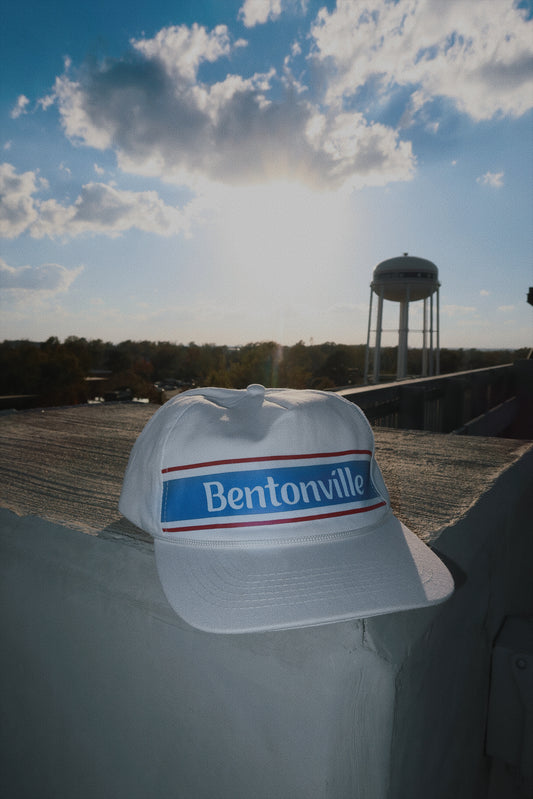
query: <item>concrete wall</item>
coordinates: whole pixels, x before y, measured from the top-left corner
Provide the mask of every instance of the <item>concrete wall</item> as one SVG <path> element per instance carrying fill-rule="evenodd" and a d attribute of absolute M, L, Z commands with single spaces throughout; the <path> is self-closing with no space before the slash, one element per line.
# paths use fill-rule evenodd
<path fill-rule="evenodd" d="M 2 510 L 2 716 L 3 720 L 2 763 L 3 796 L 48 799 L 145 799 L 149 797 L 273 799 L 356 796 L 361 783 L 376 797 L 386 797 L 388 746 L 392 727 L 394 680 L 393 667 L 363 644 L 363 625 L 358 623 L 251 636 L 206 635 L 185 626 L 168 606 L 158 582 L 151 546 L 132 546 L 79 533 L 31 517 L 20 519 Z"/>
<path fill-rule="evenodd" d="M 533 615 L 533 458 L 528 457 L 505 472 L 479 500 L 462 519 L 442 533 L 435 547 L 447 558 L 456 581 L 456 592 L 432 620 L 432 611 L 420 611 L 418 620 L 404 613 L 404 628 L 391 616 L 369 621 L 376 652 L 398 665 L 395 714 L 390 763 L 391 785 L 390 797 L 486 797 L 495 763 L 485 757 L 485 745 L 492 647 L 506 615 Z M 511 799 L 510 782 L 504 781 L 501 793 L 492 799 Z"/>
<path fill-rule="evenodd" d="M 370 386 L 363 386 L 339 389 L 338 393 L 361 407 L 373 425 L 404 429 L 486 436 L 496 436 L 503 435 L 527 439 L 533 438 L 533 359 L 522 359 L 509 364 L 430 377 L 410 379 Z"/>
<path fill-rule="evenodd" d="M 172 612 L 160 588 L 150 542 L 116 534 L 115 528 L 92 535 L 41 518 L 0 510 L 0 564 L 2 643 L 0 679 L 2 687 L 1 795 L 13 799 L 345 799 L 475 799 L 487 796 L 492 765 L 484 750 L 492 644 L 506 614 L 533 614 L 533 449 L 525 447 L 462 516 L 440 530 L 434 544 L 455 574 L 457 589 L 451 600 L 436 608 L 302 630 L 238 636 L 215 636 L 191 629 Z"/>

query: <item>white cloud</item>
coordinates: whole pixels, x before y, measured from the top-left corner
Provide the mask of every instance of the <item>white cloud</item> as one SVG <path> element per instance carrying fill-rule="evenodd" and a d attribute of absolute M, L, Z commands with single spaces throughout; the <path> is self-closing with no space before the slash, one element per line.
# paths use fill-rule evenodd
<path fill-rule="evenodd" d="M 73 204 L 62 204 L 54 199 L 41 200 L 33 196 L 41 189 L 47 188 L 47 182 L 41 179 L 38 187 L 36 172 L 17 174 L 11 164 L 2 164 L 0 168 L 0 234 L 11 239 L 26 231 L 34 238 L 67 236 L 72 237 L 86 233 L 107 235 L 113 237 L 133 228 L 147 232 L 167 236 L 181 233 L 188 235 L 192 222 L 202 214 L 202 204 L 200 200 L 194 200 L 182 209 L 165 204 L 155 191 L 136 192 L 120 190 L 113 186 L 102 183 L 89 183 L 84 186 Z"/>
<path fill-rule="evenodd" d="M 20 95 L 18 98 L 16 103 L 10 113 L 11 118 L 16 119 L 27 112 L 27 107 L 29 103 L 29 99 L 24 95 Z"/>
<path fill-rule="evenodd" d="M 290 12 L 296 13 L 299 11 L 305 13 L 307 9 L 308 0 L 246 0 L 240 9 L 238 16 L 242 21 L 245 26 L 250 28 L 260 24 L 277 20 L 283 13 Z"/>
<path fill-rule="evenodd" d="M 327 116 L 317 113 L 310 117 L 305 135 L 317 151 L 323 153 L 328 159 L 328 171 L 331 180 L 337 180 L 341 183 L 350 179 L 353 185 L 383 185 L 394 180 L 405 180 L 411 177 L 415 164 L 410 142 L 399 141 L 397 133 L 391 128 L 377 123 L 369 124 L 361 113 L 351 112 Z"/>
<path fill-rule="evenodd" d="M 332 66 L 328 96 L 330 102 L 354 95 L 362 87 L 373 82 L 375 92 L 389 93 L 398 87 L 412 87 L 415 104 L 414 113 L 426 102 L 436 97 L 447 97 L 475 120 L 488 119 L 499 113 L 517 117 L 533 107 L 533 22 L 510 0 L 485 0 L 481 3 L 458 0 L 402 0 L 391 2 L 387 0 L 366 0 L 356 3 L 346 0 L 338 0 L 336 9 L 320 11 L 313 29 L 317 60 Z"/>
<path fill-rule="evenodd" d="M 479 295 L 485 297 L 490 296 L 491 292 L 485 289 L 481 289 L 479 293 L 481 294 Z"/>
<path fill-rule="evenodd" d="M 45 111 L 54 104 L 55 98 L 53 94 L 51 94 L 38 99 L 37 104 L 44 111 Z"/>
<path fill-rule="evenodd" d="M 239 12 L 239 17 L 243 22 L 246 27 L 252 27 L 259 24 L 263 24 L 270 20 L 272 21 L 278 18 L 282 12 L 282 0 L 245 0 L 245 1 Z"/>
<path fill-rule="evenodd" d="M 0 258 L 0 290 L 24 296 L 28 293 L 35 293 L 48 296 L 66 292 L 74 281 L 83 270 L 82 266 L 70 270 L 59 264 L 49 263 L 34 267 L 30 266 L 14 267 L 9 266 L 4 260 Z"/>
<path fill-rule="evenodd" d="M 85 233 L 102 234 L 114 237 L 132 228 L 160 235 L 172 235 L 180 233 L 188 233 L 192 214 L 192 207 L 184 210 L 166 205 L 155 191 L 138 192 L 122 191 L 102 183 L 91 183 L 84 186 L 76 201 L 71 205 L 62 205 L 52 198 L 39 204 L 39 218 L 31 226 L 31 236 L 38 237 L 77 236 Z"/>
<path fill-rule="evenodd" d="M 451 317 L 460 316 L 467 316 L 473 314 L 477 312 L 477 308 L 473 306 L 464 306 L 456 304 L 446 304 L 442 309 L 442 313 L 447 316 Z"/>
<path fill-rule="evenodd" d="M 19 235 L 31 225 L 37 219 L 37 212 L 32 195 L 37 191 L 37 173 L 30 171 L 18 174 L 10 163 L 2 163 L 0 167 L 0 235 L 9 238 L 13 238 Z"/>
<path fill-rule="evenodd" d="M 495 173 L 488 171 L 483 175 L 477 178 L 477 182 L 483 185 L 487 185 L 496 188 L 501 188 L 504 184 L 503 177 L 504 179 L 504 171 Z"/>
<path fill-rule="evenodd" d="M 410 143 L 401 141 L 393 129 L 366 121 L 360 112 L 346 112 L 315 106 L 297 90 L 286 89 L 287 73 L 278 79 L 274 70 L 246 78 L 229 73 L 224 80 L 210 84 L 197 80 L 200 63 L 228 56 L 241 42 L 232 42 L 225 26 L 220 26 L 210 33 L 198 25 L 163 29 L 154 38 L 132 42 L 138 59 L 107 63 L 75 80 L 66 72 L 56 80 L 54 93 L 66 135 L 72 140 L 101 150 L 112 148 L 122 169 L 194 186 L 206 181 L 236 185 L 280 179 L 299 181 L 317 188 L 335 188 L 343 184 L 372 185 L 411 178 L 415 166 Z M 282 85 L 285 95 L 270 99 L 271 90 Z"/>
<path fill-rule="evenodd" d="M 112 140 L 110 133 L 100 126 L 93 125 L 89 114 L 84 107 L 84 96 L 81 88 L 81 84 L 70 80 L 66 71 L 62 76 L 56 77 L 53 98 L 59 106 L 61 114 L 61 122 L 67 137 L 76 142 L 82 142 L 97 149 L 105 149 L 111 146 Z"/>
<path fill-rule="evenodd" d="M 515 305 L 510 304 L 512 305 L 506 305 L 498 306 L 498 311 L 507 313 L 510 312 L 515 311 L 516 309 Z"/>
<path fill-rule="evenodd" d="M 186 82 L 195 83 L 198 68 L 202 62 L 213 62 L 224 56 L 228 56 L 233 50 L 227 26 L 219 24 L 212 32 L 208 32 L 204 27 L 194 23 L 190 29 L 185 25 L 162 28 L 153 39 L 131 40 L 131 45 L 149 61 L 159 61 L 163 66 L 167 75 L 181 83 Z M 238 41 L 233 47 L 243 45 L 243 41 Z"/>

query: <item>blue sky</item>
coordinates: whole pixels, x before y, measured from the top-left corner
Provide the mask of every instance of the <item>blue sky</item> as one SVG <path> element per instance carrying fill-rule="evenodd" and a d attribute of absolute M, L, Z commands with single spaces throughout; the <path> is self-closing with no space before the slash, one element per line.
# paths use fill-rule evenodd
<path fill-rule="evenodd" d="M 0 339 L 82 336 L 118 342 L 127 338 L 236 345 L 254 341 L 363 343 L 366 339 L 370 281 L 377 262 L 406 252 L 432 260 L 439 267 L 442 347 L 519 347 L 533 344 L 533 310 L 525 300 L 533 280 L 533 3 L 508 0 L 375 0 L 320 2 L 309 0 L 168 0 L 86 2 L 4 3 L 0 100 Z M 421 303 L 411 305 L 411 345 L 418 345 Z M 384 327 L 397 328 L 398 305 L 386 302 Z M 396 332 L 384 335 L 384 343 L 396 343 Z"/>

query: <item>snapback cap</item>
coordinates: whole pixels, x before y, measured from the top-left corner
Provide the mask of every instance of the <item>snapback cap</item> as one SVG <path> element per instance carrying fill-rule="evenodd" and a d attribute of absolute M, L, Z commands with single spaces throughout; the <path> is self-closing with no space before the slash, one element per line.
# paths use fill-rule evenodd
<path fill-rule="evenodd" d="M 309 390 L 269 389 L 252 384 L 245 390 L 202 388 L 183 392 L 164 404 L 149 421 L 134 444 L 124 478 L 119 508 L 124 516 L 154 537 L 158 573 L 169 604 L 190 625 L 209 632 L 239 633 L 302 627 L 367 617 L 437 604 L 453 593 L 453 577 L 434 552 L 391 513 L 389 495 L 374 456 L 374 435 L 360 407 L 333 393 Z"/>

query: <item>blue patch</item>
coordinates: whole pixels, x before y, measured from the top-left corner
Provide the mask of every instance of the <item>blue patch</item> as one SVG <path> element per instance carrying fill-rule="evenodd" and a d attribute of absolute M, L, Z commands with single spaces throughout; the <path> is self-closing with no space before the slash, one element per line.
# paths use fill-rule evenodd
<path fill-rule="evenodd" d="M 373 484 L 370 475 L 370 460 L 364 460 L 318 463 L 304 465 L 215 473 L 169 479 L 164 483 L 161 519 L 162 523 L 196 521 L 208 522 L 221 517 L 267 516 L 285 512 L 322 510 L 343 505 L 361 505 L 380 496 Z"/>

